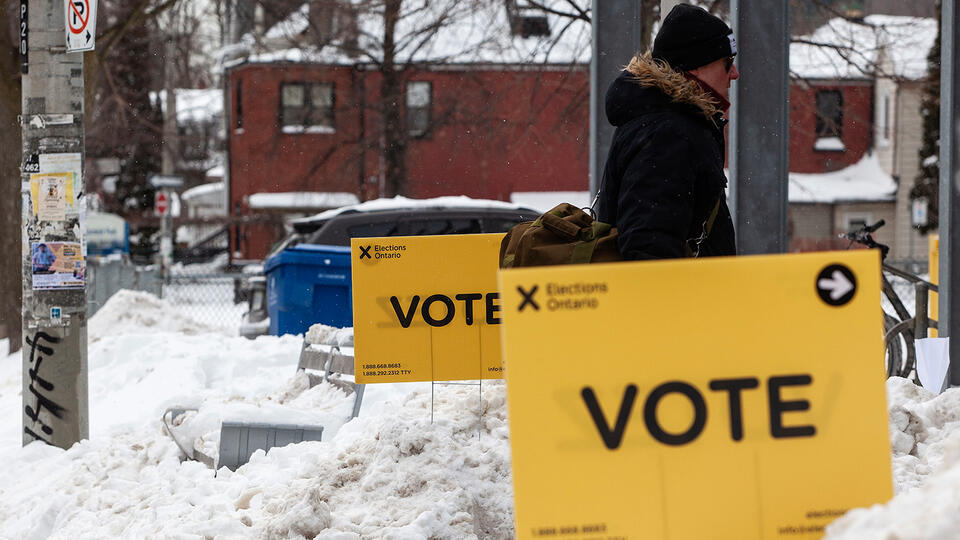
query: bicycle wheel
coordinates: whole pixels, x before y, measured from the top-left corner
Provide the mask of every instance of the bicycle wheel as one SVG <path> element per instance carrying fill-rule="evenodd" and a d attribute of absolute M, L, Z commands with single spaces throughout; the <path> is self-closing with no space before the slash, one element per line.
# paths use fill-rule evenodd
<path fill-rule="evenodd" d="M 914 333 L 911 322 L 902 322 L 885 312 L 884 316 L 885 338 L 885 362 L 888 377 L 895 376 L 908 377 L 915 367 Z"/>

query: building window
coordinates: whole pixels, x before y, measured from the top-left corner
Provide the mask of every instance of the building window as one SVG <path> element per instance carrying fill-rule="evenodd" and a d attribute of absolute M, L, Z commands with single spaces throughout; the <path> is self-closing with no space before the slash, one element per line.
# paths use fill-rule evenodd
<path fill-rule="evenodd" d="M 844 213 L 843 218 L 844 228 L 845 232 L 853 232 L 868 225 L 872 225 L 874 221 L 872 213 L 854 212 L 849 213 Z"/>
<path fill-rule="evenodd" d="M 827 151 L 841 151 L 845 150 L 842 140 L 843 108 L 843 100 L 842 93 L 838 90 L 825 90 L 816 92 L 816 138 L 815 149 Z"/>
<path fill-rule="evenodd" d="M 414 137 L 425 137 L 429 133 L 431 126 L 431 113 L 432 91 L 431 83 L 422 81 L 413 81 L 406 84 L 406 119 L 408 134 Z"/>
<path fill-rule="evenodd" d="M 335 132 L 334 115 L 334 89 L 331 83 L 283 83 L 281 87 L 281 101 L 280 124 L 284 133 L 331 133 Z"/>
<path fill-rule="evenodd" d="M 234 128 L 237 130 L 242 130 L 243 126 L 242 91 L 242 80 L 237 80 L 236 86 L 235 103 L 235 107 Z"/>

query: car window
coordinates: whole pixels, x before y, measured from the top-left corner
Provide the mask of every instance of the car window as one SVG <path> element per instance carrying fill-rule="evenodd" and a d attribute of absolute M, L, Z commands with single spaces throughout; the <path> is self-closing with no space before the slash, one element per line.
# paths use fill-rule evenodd
<path fill-rule="evenodd" d="M 370 223 L 358 224 L 347 228 L 347 233 L 350 238 L 380 237 L 393 236 L 397 236 L 399 233 L 397 223 L 391 222 L 379 222 L 375 223 Z"/>
<path fill-rule="evenodd" d="M 455 218 L 442 218 L 440 219 L 432 219 L 410 220 L 408 234 L 412 236 L 423 235 L 468 234 L 480 233 L 482 231 L 479 219 Z"/>
<path fill-rule="evenodd" d="M 506 232 L 522 221 L 520 219 L 518 215 L 518 219 L 494 218 L 485 220 L 485 232 L 492 233 Z"/>

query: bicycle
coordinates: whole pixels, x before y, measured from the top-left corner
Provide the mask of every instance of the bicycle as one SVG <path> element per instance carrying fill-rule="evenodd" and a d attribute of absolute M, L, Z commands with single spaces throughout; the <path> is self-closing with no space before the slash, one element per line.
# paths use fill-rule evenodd
<path fill-rule="evenodd" d="M 883 293 L 892 306 L 896 316 L 883 312 L 884 319 L 885 363 L 888 377 L 896 376 L 907 377 L 915 370 L 916 362 L 915 339 L 928 337 L 928 330 L 937 328 L 937 321 L 928 317 L 929 292 L 939 292 L 936 285 L 916 275 L 885 263 L 890 248 L 874 240 L 872 234 L 886 223 L 883 219 L 872 225 L 865 225 L 856 231 L 839 234 L 840 238 L 850 240 L 849 249 L 854 243 L 881 251 L 882 270 L 881 275 Z M 914 315 L 911 316 L 893 286 L 887 275 L 896 276 L 913 284 L 915 292 L 914 307 Z"/>

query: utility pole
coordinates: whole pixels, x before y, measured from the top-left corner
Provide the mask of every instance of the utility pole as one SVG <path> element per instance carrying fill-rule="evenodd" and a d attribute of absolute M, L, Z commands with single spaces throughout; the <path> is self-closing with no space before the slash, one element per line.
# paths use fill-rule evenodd
<path fill-rule="evenodd" d="M 89 42 L 95 21 L 95 6 L 90 7 L 90 0 L 62 1 L 21 0 L 21 13 L 27 25 L 28 62 L 22 80 L 22 173 L 23 367 L 23 445 L 39 440 L 65 449 L 88 436 L 87 337 L 85 276 L 86 272 L 83 165 L 84 143 L 83 53 L 67 53 L 66 36 L 71 31 Z"/>
<path fill-rule="evenodd" d="M 957 33 L 960 29 L 960 8 L 955 1 L 942 2 L 941 56 L 941 85 L 940 100 L 941 114 L 940 129 L 939 230 L 940 237 L 938 335 L 942 337 L 951 337 L 949 356 L 951 360 L 949 379 L 950 385 L 960 385 L 960 291 L 960 260 L 956 255 L 960 246 L 960 170 L 960 38 Z"/>
<path fill-rule="evenodd" d="M 170 177 L 175 174 L 179 153 L 179 139 L 178 135 L 176 86 L 175 82 L 176 74 L 174 59 L 177 53 L 174 35 L 168 35 L 166 45 L 166 56 L 164 64 L 165 92 L 165 100 L 163 134 L 161 174 L 165 177 Z M 169 272 L 173 262 L 173 243 L 172 204 L 173 192 L 170 186 L 154 186 L 163 193 L 163 198 L 167 201 L 167 205 L 163 212 L 158 212 L 161 219 L 161 238 L 159 260 L 165 284 L 169 276 Z M 171 32 L 176 31 L 175 14 L 170 14 L 170 21 L 169 28 Z"/>
<path fill-rule="evenodd" d="M 732 120 L 729 131 L 730 190 L 729 197 L 737 235 L 737 246 L 739 254 L 758 254 L 783 253 L 787 251 L 788 205 L 789 95 L 789 2 L 785 0 L 731 0 L 731 15 L 739 51 L 736 62 L 741 75 L 731 88 Z"/>
<path fill-rule="evenodd" d="M 590 191 L 592 199 L 599 189 L 605 163 L 613 139 L 614 127 L 607 122 L 605 112 L 605 97 L 607 89 L 636 52 L 642 49 L 645 44 L 641 43 L 642 27 L 642 17 L 641 2 L 636 0 L 592 0 L 592 50 L 590 90 Z"/>

